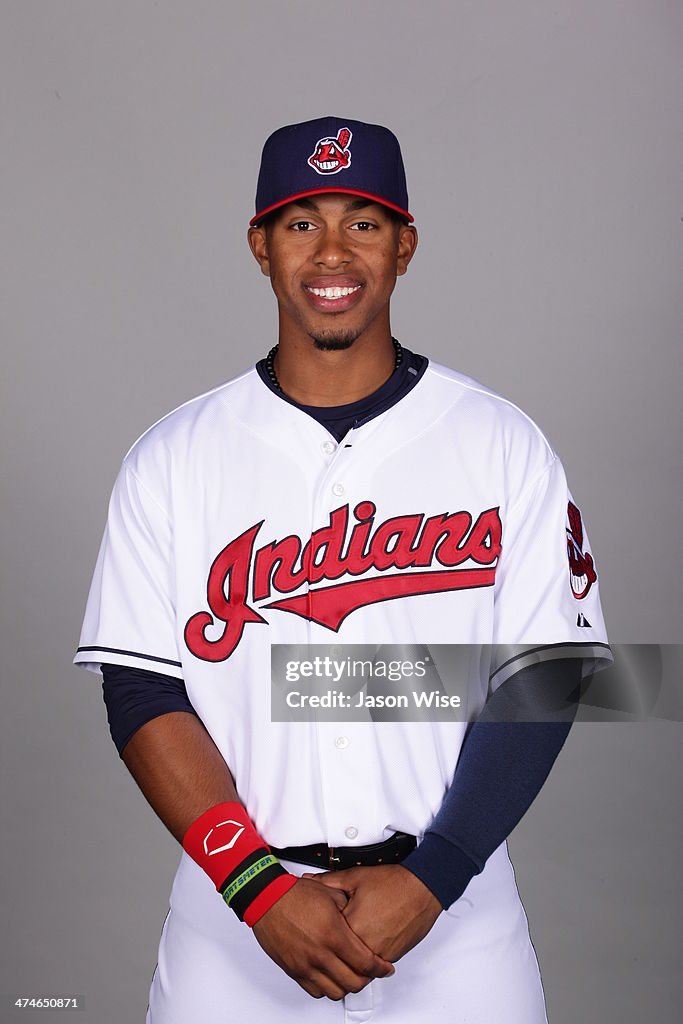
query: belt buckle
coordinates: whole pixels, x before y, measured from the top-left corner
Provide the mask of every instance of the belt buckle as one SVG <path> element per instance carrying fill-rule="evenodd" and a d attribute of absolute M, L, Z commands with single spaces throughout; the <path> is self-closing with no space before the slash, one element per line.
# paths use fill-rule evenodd
<path fill-rule="evenodd" d="M 337 865 L 341 864 L 341 858 L 335 854 L 335 848 L 329 847 L 329 858 L 328 856 L 329 863 L 328 865 L 330 870 L 336 870 Z"/>

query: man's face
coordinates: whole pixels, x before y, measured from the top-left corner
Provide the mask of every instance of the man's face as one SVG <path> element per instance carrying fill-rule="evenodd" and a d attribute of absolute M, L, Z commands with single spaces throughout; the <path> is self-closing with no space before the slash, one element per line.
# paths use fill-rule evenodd
<path fill-rule="evenodd" d="M 307 198 L 286 205 L 263 227 L 251 229 L 249 235 L 251 248 L 263 271 L 269 277 L 278 302 L 281 338 L 290 334 L 307 335 L 321 350 L 347 348 L 371 326 L 379 324 L 389 328 L 389 302 L 397 277 L 405 272 L 417 242 L 416 229 L 396 221 L 383 206 L 349 195 L 334 193 Z"/>

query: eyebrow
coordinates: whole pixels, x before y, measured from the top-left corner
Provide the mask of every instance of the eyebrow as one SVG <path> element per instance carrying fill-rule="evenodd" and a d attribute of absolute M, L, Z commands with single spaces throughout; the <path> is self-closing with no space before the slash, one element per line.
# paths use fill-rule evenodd
<path fill-rule="evenodd" d="M 357 198 L 347 203 L 344 209 L 344 213 L 352 212 L 373 204 L 373 200 L 362 198 Z M 319 206 L 310 198 L 302 198 L 295 201 L 293 204 L 316 212 L 320 212 Z"/>

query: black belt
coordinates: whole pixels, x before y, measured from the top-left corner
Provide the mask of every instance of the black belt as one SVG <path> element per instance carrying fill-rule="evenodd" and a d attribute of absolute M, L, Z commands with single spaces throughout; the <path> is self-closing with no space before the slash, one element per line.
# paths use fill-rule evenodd
<path fill-rule="evenodd" d="M 277 848 L 270 846 L 271 853 L 279 859 L 332 870 L 341 870 L 352 867 L 399 863 L 418 845 L 415 837 L 398 831 L 393 836 L 382 842 L 363 846 L 349 847 L 329 847 L 323 843 L 297 847 Z"/>

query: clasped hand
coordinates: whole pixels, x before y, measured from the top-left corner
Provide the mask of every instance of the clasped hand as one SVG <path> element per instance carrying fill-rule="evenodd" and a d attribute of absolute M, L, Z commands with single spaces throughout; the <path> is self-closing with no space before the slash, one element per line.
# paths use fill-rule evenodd
<path fill-rule="evenodd" d="M 373 867 L 358 867 L 336 872 L 306 873 L 254 926 L 254 935 L 267 954 L 312 997 L 339 1000 L 351 992 L 358 992 L 374 978 L 387 977 L 395 972 L 393 964 L 427 935 L 442 910 L 440 903 L 418 878 L 400 864 Z"/>

